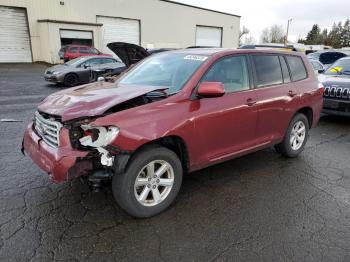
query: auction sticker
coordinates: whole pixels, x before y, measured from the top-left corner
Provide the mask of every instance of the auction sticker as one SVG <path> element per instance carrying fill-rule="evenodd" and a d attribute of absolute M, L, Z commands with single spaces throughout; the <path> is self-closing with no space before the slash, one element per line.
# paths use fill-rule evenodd
<path fill-rule="evenodd" d="M 193 55 L 188 55 L 183 58 L 187 60 L 203 61 L 207 60 L 208 57 L 207 56 Z"/>

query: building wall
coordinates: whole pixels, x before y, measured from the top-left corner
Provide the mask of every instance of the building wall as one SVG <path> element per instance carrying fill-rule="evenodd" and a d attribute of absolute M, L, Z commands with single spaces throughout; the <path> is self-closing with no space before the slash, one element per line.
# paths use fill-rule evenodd
<path fill-rule="evenodd" d="M 59 28 L 93 31 L 95 47 L 100 49 L 102 44 L 101 34 L 99 26 L 88 25 L 49 23 L 40 23 L 37 21 L 47 19 L 54 20 L 87 23 L 96 23 L 96 16 L 105 16 L 138 19 L 141 21 L 141 45 L 145 47 L 168 47 L 181 48 L 195 45 L 195 37 L 196 25 L 215 26 L 223 28 L 223 32 L 222 47 L 235 48 L 238 46 L 238 41 L 240 17 L 223 14 L 157 0 L 101 0 L 97 1 L 77 0 L 63 0 L 64 5 L 60 5 L 60 0 L 0 0 L 0 5 L 26 8 L 28 18 L 32 49 L 33 61 L 44 61 L 52 63 L 57 62 L 58 58 L 57 52 L 60 46 Z"/>

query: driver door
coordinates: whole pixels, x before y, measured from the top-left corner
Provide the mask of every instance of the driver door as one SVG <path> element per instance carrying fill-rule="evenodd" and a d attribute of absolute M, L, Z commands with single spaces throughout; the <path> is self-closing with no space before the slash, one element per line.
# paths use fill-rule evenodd
<path fill-rule="evenodd" d="M 256 97 L 255 91 L 250 84 L 250 76 L 248 66 L 248 58 L 243 54 L 238 56 L 230 56 L 222 58 L 213 65 L 202 78 L 201 82 L 223 82 L 225 89 L 225 95 L 221 97 L 211 98 L 201 98 L 199 101 L 198 115 L 195 119 L 195 133 L 198 135 L 202 145 L 207 150 L 203 150 L 201 158 L 203 162 L 216 162 L 248 150 L 255 145 L 255 140 L 257 120 Z"/>
<path fill-rule="evenodd" d="M 95 67 L 100 64 L 100 58 L 91 58 L 79 65 L 77 69 L 80 82 L 84 82 L 85 83 L 90 82 L 91 76 L 91 70 Z"/>

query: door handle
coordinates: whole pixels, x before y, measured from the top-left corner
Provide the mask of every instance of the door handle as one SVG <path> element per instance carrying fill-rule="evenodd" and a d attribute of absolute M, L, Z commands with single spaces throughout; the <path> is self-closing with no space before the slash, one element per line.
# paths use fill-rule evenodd
<path fill-rule="evenodd" d="M 296 96 L 298 94 L 292 90 L 289 90 L 288 93 L 289 96 L 292 97 Z"/>
<path fill-rule="evenodd" d="M 252 98 L 248 98 L 246 104 L 249 106 L 254 106 L 252 105 L 256 104 L 257 101 L 253 100 Z"/>

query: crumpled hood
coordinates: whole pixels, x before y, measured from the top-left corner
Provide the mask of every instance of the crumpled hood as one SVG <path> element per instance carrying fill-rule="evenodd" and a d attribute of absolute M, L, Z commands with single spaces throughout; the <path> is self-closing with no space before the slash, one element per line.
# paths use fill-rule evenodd
<path fill-rule="evenodd" d="M 130 85 L 124 85 L 107 82 L 98 82 L 89 84 L 68 89 L 55 93 L 49 96 L 38 106 L 38 110 L 41 112 L 59 116 L 61 117 L 63 122 L 77 118 L 97 116 L 102 114 L 112 107 L 129 100 L 143 95 L 156 90 L 165 89 L 160 87 L 153 87 Z"/>

